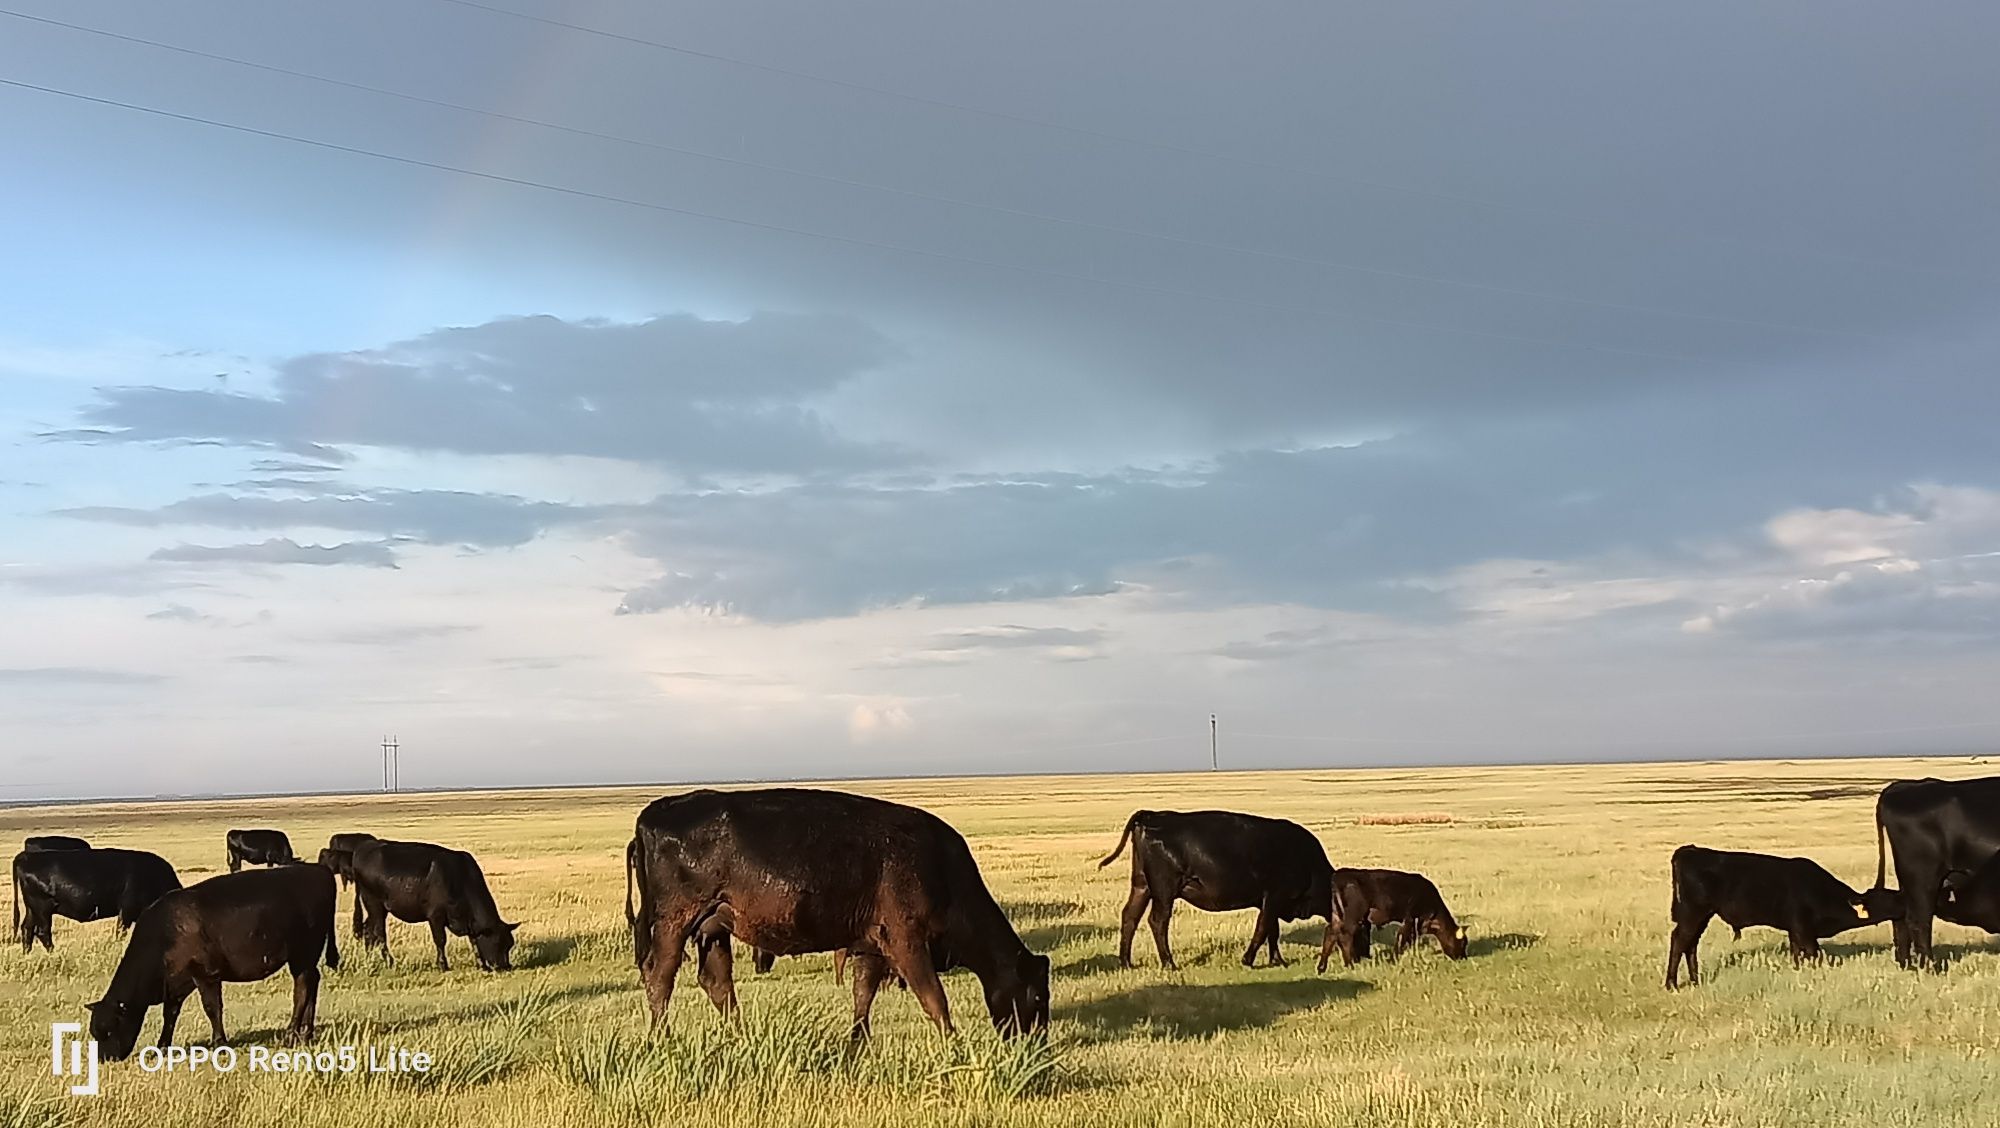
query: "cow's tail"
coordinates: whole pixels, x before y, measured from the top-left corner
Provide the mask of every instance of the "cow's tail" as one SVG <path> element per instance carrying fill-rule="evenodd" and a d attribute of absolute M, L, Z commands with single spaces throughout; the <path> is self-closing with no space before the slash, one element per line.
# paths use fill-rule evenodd
<path fill-rule="evenodd" d="M 1882 818 L 1881 801 L 1878 797 L 1875 819 L 1877 834 L 1878 856 L 1878 866 L 1873 888 L 1885 888 L 1886 870 L 1886 828 Z"/>
<path fill-rule="evenodd" d="M 625 854 L 625 874 L 626 878 L 625 915 L 629 927 L 633 925 L 636 919 L 633 903 L 634 872 L 637 859 L 638 840 L 636 836 L 628 842 Z"/>
<path fill-rule="evenodd" d="M 1099 862 L 1099 869 L 1108 866 L 1123 852 L 1134 831 L 1135 827 L 1142 817 L 1151 812 L 1140 810 L 1132 814 L 1125 825 L 1119 841 L 1113 851 Z"/>
<path fill-rule="evenodd" d="M 1677 925 L 1681 920 L 1682 903 L 1681 879 L 1682 875 L 1682 859 L 1687 846 L 1676 850 L 1670 862 L 1670 884 L 1671 890 L 1670 917 Z"/>
<path fill-rule="evenodd" d="M 22 919 L 20 889 L 19 861 L 18 857 L 10 868 L 10 877 L 12 897 L 12 917 L 14 936 L 18 941 L 22 928 Z"/>

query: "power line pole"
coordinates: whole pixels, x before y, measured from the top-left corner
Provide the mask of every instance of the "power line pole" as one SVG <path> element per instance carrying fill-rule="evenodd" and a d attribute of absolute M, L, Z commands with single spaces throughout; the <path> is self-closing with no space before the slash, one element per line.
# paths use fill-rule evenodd
<path fill-rule="evenodd" d="M 1216 713 L 1211 713 L 1210 719 L 1211 739 L 1211 771 L 1219 770 L 1217 728 L 1218 724 Z"/>
<path fill-rule="evenodd" d="M 393 793 L 397 790 L 399 781 L 399 741 L 394 736 L 384 736 L 381 746 L 383 759 L 383 791 Z"/>

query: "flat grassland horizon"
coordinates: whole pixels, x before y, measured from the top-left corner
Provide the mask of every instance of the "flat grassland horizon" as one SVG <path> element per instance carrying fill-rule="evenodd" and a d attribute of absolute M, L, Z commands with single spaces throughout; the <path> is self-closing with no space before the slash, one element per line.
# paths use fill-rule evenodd
<path fill-rule="evenodd" d="M 1047 1043 L 995 1038 L 971 975 L 946 976 L 959 1036 L 939 1038 L 906 991 L 885 990 L 875 1006 L 875 1040 L 857 1055 L 846 1051 L 848 991 L 833 984 L 826 954 L 787 959 L 760 977 L 738 953 L 742 1020 L 725 1025 L 684 972 L 665 1037 L 651 1037 L 623 917 L 623 851 L 639 809 L 669 786 L 0 807 L 0 844 L 47 832 L 163 853 L 190 883 L 221 871 L 229 827 L 278 826 L 310 857 L 333 831 L 359 830 L 462 847 L 478 855 L 505 917 L 522 920 L 513 973 L 481 973 L 464 939 L 450 940 L 451 972 L 435 971 L 425 928 L 392 923 L 393 968 L 350 936 L 340 895 L 342 969 L 324 977 L 317 1048 L 396 1046 L 433 1054 L 431 1074 L 145 1074 L 134 1060 L 103 1066 L 100 1096 L 71 1098 L 49 1069 L 49 1022 L 85 1020 L 84 1003 L 102 995 L 124 942 L 111 922 L 55 921 L 56 952 L 0 950 L 0 1126 L 184 1126 L 726 1124 L 1092 1126 L 1250 1124 L 1765 1126 L 1849 1123 L 1989 1128 L 2000 1031 L 2000 953 L 1980 932 L 1939 924 L 1942 975 L 1897 969 L 1884 925 L 1832 940 L 1825 963 L 1794 970 L 1778 932 L 1710 926 L 1700 988 L 1663 991 L 1671 850 L 1685 842 L 1814 858 L 1858 889 L 1875 874 L 1874 795 L 1892 778 L 1987 775 L 1983 758 L 1932 757 L 858 781 L 834 786 L 926 807 L 966 834 L 987 881 L 1028 944 L 1054 961 L 1054 1027 Z M 1098 868 L 1132 810 L 1215 807 L 1292 818 L 1318 833 L 1334 863 L 1412 869 L 1431 875 L 1471 933 L 1471 959 L 1448 962 L 1428 940 L 1409 957 L 1314 973 L 1319 922 L 1285 927 L 1287 967 L 1241 967 L 1253 913 L 1208 914 L 1179 905 L 1172 926 L 1179 972 L 1162 971 L 1142 925 L 1131 971 L 1116 966 L 1117 925 L 1130 863 Z M 225 988 L 225 1019 L 234 1045 L 275 1042 L 290 1010 L 288 975 Z M 208 1024 L 191 999 L 175 1040 L 205 1042 Z M 140 1044 L 158 1037 L 155 1007 Z"/>

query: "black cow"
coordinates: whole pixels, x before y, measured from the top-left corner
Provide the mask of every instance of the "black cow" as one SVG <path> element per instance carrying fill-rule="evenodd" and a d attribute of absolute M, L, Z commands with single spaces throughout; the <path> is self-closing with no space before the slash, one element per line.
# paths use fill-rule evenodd
<path fill-rule="evenodd" d="M 1455 960 L 1467 957 L 1466 933 L 1450 911 L 1432 880 L 1420 874 L 1384 869 L 1339 868 L 1334 871 L 1333 879 L 1341 910 L 1338 926 L 1327 928 L 1317 968 L 1324 973 L 1335 945 L 1339 945 L 1345 967 L 1370 956 L 1371 934 L 1374 926 L 1397 924 L 1399 929 L 1393 955 L 1401 956 L 1426 933 L 1435 936 L 1445 956 Z"/>
<path fill-rule="evenodd" d="M 1977 871 L 2000 847 L 2000 776 L 1958 781 L 1933 779 L 1899 780 L 1888 784 L 1879 796 L 1876 811 L 1878 835 L 1878 887 L 1885 881 L 1887 856 L 1892 853 L 1906 912 L 1894 931 L 1897 962 L 1905 966 L 1933 966 L 1932 945 L 1933 920 L 1947 873 L 1954 870 Z"/>
<path fill-rule="evenodd" d="M 447 932 L 469 938 L 480 966 L 487 970 L 509 971 L 516 924 L 503 921 L 479 864 L 472 854 L 428 843 L 376 840 L 363 843 L 353 851 L 354 883 L 365 918 L 362 929 L 365 942 L 380 949 L 391 964 L 386 927 L 390 914 L 407 923 L 429 923 L 439 970 L 450 970 L 445 953 Z"/>
<path fill-rule="evenodd" d="M 335 850 L 352 851 L 365 842 L 378 841 L 375 835 L 364 832 L 343 832 L 330 835 L 327 848 Z"/>
<path fill-rule="evenodd" d="M 66 850 L 87 850 L 92 847 L 86 840 L 77 837 L 58 835 L 27 836 L 24 843 L 24 850 L 28 852 Z"/>
<path fill-rule="evenodd" d="M 169 1046 L 183 1001 L 198 989 L 215 1045 L 227 1042 L 222 1019 L 222 983 L 262 981 L 280 967 L 288 967 L 294 979 L 293 1010 L 287 1033 L 292 1040 L 310 1039 L 314 1033 L 321 952 L 329 969 L 339 969 L 339 955 L 335 935 L 335 883 L 331 873 L 317 866 L 298 866 L 217 876 L 163 896 L 141 915 L 103 999 L 89 1005 L 91 1036 L 111 1061 L 130 1056 L 151 1005 L 162 1006 L 162 1022 L 158 1045 Z"/>
<path fill-rule="evenodd" d="M 1744 927 L 1763 926 L 1786 931 L 1794 964 L 1821 957 L 1820 940 L 1859 927 L 1891 921 L 1903 912 L 1901 895 L 1880 886 L 1858 893 L 1811 859 L 1717 850 L 1684 844 L 1671 857 L 1673 927 L 1666 976 L 1667 989 L 1678 987 L 1678 966 L 1684 958 L 1690 985 L 1699 985 L 1698 943 L 1711 918 L 1719 916 L 1739 938 Z"/>
<path fill-rule="evenodd" d="M 656 800 L 638 816 L 633 856 L 640 898 L 633 935 L 653 1020 L 663 1027 L 676 975 L 691 938 L 700 947 L 698 980 L 717 1007 L 727 1013 L 736 1007 L 730 944 L 714 942 L 717 929 L 770 953 L 847 952 L 853 966 L 854 1038 L 866 1037 L 873 998 L 890 975 L 901 976 L 941 1031 L 953 1029 L 939 971 L 963 965 L 980 980 L 991 1020 L 1005 1034 L 1032 1032 L 1047 1026 L 1050 961 L 1028 950 L 992 896 L 963 837 L 942 820 L 920 809 L 869 797 L 815 789 L 777 788 L 735 792 L 700 790 Z"/>
<path fill-rule="evenodd" d="M 121 932 L 130 927 L 147 907 L 165 893 L 182 887 L 177 875 L 168 861 L 150 852 L 119 849 L 92 849 L 84 850 L 24 851 L 13 859 L 14 927 L 24 952 L 28 952 L 38 937 L 46 949 L 52 950 L 52 920 L 57 914 L 78 921 L 93 921 L 116 915 Z"/>
<path fill-rule="evenodd" d="M 231 829 L 226 835 L 227 865 L 230 873 L 238 872 L 244 864 L 279 865 L 289 864 L 298 860 L 285 833 L 275 829 Z"/>
<path fill-rule="evenodd" d="M 2000 933 L 2000 853 L 1996 853 L 1982 866 L 1975 870 L 1956 869 L 1945 875 L 1943 893 L 1935 910 L 1938 918 L 1954 923 L 1980 928 L 1990 933 Z"/>
<path fill-rule="evenodd" d="M 325 867 L 336 874 L 342 886 L 349 884 L 353 876 L 353 854 L 351 850 L 325 848 L 320 851 L 316 863 Z"/>
<path fill-rule="evenodd" d="M 1319 840 L 1308 829 L 1287 820 L 1223 811 L 1139 811 L 1129 818 L 1117 847 L 1099 863 L 1100 869 L 1116 859 L 1130 840 L 1133 850 L 1131 891 L 1121 917 L 1119 960 L 1122 967 L 1131 967 L 1131 946 L 1141 916 L 1147 914 L 1162 967 L 1175 968 L 1167 933 L 1176 898 L 1208 911 L 1259 910 L 1253 934 L 1241 962 L 1253 967 L 1258 947 L 1268 946 L 1271 965 L 1285 964 L 1279 950 L 1280 921 L 1323 917 L 1331 928 L 1339 914 L 1332 867 Z"/>
<path fill-rule="evenodd" d="M 352 853 L 361 844 L 378 840 L 375 835 L 364 832 L 343 832 L 330 835 L 327 850 L 322 852 L 320 862 L 336 869 L 344 885 L 353 882 Z M 358 888 L 353 895 L 351 932 L 357 938 L 362 935 L 363 915 Z M 335 852 L 336 857 L 330 860 L 327 856 L 327 851 Z M 344 855 L 344 865 L 336 867 L 336 863 L 341 863 Z"/>

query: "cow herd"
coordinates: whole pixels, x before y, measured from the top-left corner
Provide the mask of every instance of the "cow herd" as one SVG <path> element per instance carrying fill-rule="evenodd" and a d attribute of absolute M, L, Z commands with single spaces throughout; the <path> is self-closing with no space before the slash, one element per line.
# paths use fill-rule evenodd
<path fill-rule="evenodd" d="M 977 978 L 991 1022 L 1005 1035 L 1036 1033 L 1050 1022 L 1051 961 L 1027 946 L 987 887 L 966 839 L 940 818 L 914 807 L 825 789 L 771 788 L 736 791 L 699 790 L 658 799 L 641 811 L 625 852 L 626 913 L 635 964 L 655 1024 L 663 1026 L 679 969 L 692 952 L 697 984 L 724 1015 L 736 1011 L 733 943 L 747 944 L 760 972 L 778 956 L 830 952 L 853 988 L 853 1037 L 866 1038 L 874 997 L 891 980 L 908 989 L 940 1031 L 953 1030 L 941 973 L 961 967 Z M 285 967 L 295 979 L 289 1038 L 313 1037 L 321 964 L 337 971 L 336 882 L 353 886 L 352 934 L 388 957 L 387 919 L 428 925 L 442 972 L 448 935 L 466 936 L 482 969 L 507 971 L 518 924 L 503 920 L 478 862 L 466 851 L 360 833 L 334 834 L 313 863 L 297 857 L 284 831 L 254 828 L 225 835 L 228 872 L 187 887 L 159 855 L 51 835 L 30 837 L 13 863 L 14 927 L 24 952 L 53 947 L 53 916 L 85 921 L 116 917 L 130 937 L 103 997 L 90 1005 L 90 1034 L 112 1061 L 131 1055 L 150 1007 L 162 1007 L 160 1046 L 169 1045 L 185 997 L 198 991 L 216 1043 L 224 1041 L 221 984 L 260 980 Z M 1857 892 L 1811 860 L 1684 846 L 1671 856 L 1672 918 L 1666 986 L 1699 982 L 1698 943 L 1710 920 L 1785 930 L 1795 962 L 1820 956 L 1819 940 L 1865 925 L 1893 923 L 1898 962 L 1930 966 L 1932 918 L 2000 931 L 2000 777 L 1967 781 L 1909 780 L 1889 784 L 1877 802 L 1878 869 L 1874 887 Z M 1467 956 L 1467 934 L 1429 878 L 1397 870 L 1334 868 L 1318 838 L 1296 822 L 1234 812 L 1136 811 L 1103 866 L 1131 849 L 1130 891 L 1121 913 L 1118 963 L 1129 968 L 1139 920 L 1147 919 L 1161 966 L 1175 967 L 1168 931 L 1176 901 L 1210 911 L 1257 910 L 1243 964 L 1279 963 L 1282 922 L 1317 918 L 1326 922 L 1317 967 L 1324 972 L 1336 948 L 1347 966 L 1369 957 L 1373 927 L 1397 925 L 1397 954 L 1430 935 L 1453 960 Z M 1892 856 L 1900 889 L 1884 886 Z"/>

